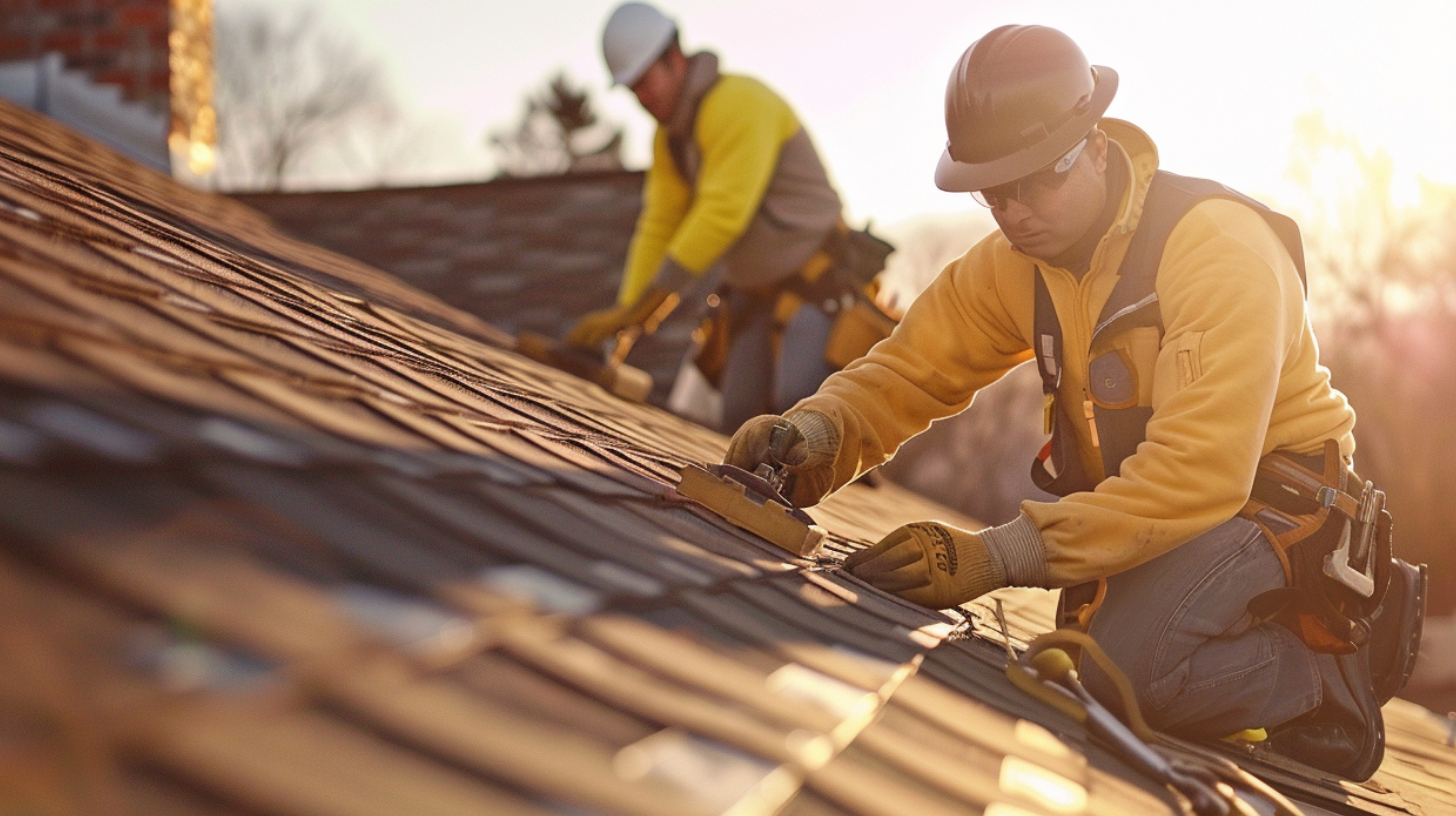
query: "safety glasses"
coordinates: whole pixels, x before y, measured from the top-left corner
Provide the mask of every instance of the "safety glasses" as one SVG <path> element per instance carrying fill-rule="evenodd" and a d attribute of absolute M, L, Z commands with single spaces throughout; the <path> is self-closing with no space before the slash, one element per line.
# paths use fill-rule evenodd
<path fill-rule="evenodd" d="M 1013 199 L 1031 206 L 1043 196 L 1062 187 L 1069 176 L 1069 172 L 1082 153 L 1089 139 L 1085 137 L 1053 163 L 1017 180 L 994 187 L 972 192 L 973 199 L 982 206 L 993 209 L 1004 209 Z"/>

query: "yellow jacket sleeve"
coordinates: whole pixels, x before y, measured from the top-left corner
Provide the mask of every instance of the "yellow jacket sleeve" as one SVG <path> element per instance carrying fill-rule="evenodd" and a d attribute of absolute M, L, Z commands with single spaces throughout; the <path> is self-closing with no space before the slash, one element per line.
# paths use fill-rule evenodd
<path fill-rule="evenodd" d="M 1169 235 L 1157 285 L 1166 333 L 1154 358 L 1137 363 L 1139 377 L 1152 377 L 1152 414 L 1145 442 L 1122 465 L 1120 475 L 1103 480 L 1095 489 L 1051 502 L 1024 501 L 1018 524 L 1039 536 L 1046 568 L 1030 570 L 1049 586 L 1066 586 L 1119 572 L 1162 554 L 1233 516 L 1247 498 L 1259 456 L 1277 448 L 1312 452 L 1326 439 L 1339 439 L 1347 454 L 1353 447 L 1353 414 L 1320 365 L 1297 271 L 1279 241 L 1255 212 L 1230 201 L 1208 201 L 1197 206 Z M 827 414 L 844 432 L 834 480 L 837 488 L 887 458 L 908 437 L 967 406 L 975 392 L 1029 356 L 1033 307 L 1030 265 L 994 234 L 945 270 L 913 304 L 895 332 L 860 361 L 830 378 L 817 394 L 795 407 Z M 1056 303 L 1063 321 L 1081 307 L 1080 324 L 1092 324 L 1101 303 Z M 1061 394 L 1085 387 L 1086 372 L 1066 367 Z"/>
<path fill-rule="evenodd" d="M 618 296 L 618 305 L 629 306 L 635 304 L 652 281 L 665 256 L 668 243 L 684 218 L 692 198 L 692 190 L 677 171 L 670 156 L 666 131 L 659 127 L 654 138 L 652 164 L 647 172 L 643 192 L 643 207 L 629 248 L 628 259 Z"/>
<path fill-rule="evenodd" d="M 644 210 L 637 225 L 618 299 L 622 305 L 635 303 L 654 277 L 665 258 L 670 258 L 687 271 L 699 276 L 716 263 L 745 230 L 757 210 L 775 170 L 782 145 L 801 128 L 799 121 L 785 101 L 762 83 L 747 77 L 726 75 L 703 97 L 693 134 L 702 158 L 695 185 L 691 187 L 678 171 L 669 152 L 667 131 L 660 127 L 654 139 L 653 164 L 644 187 Z"/>
<path fill-rule="evenodd" d="M 914 302 L 888 339 L 874 346 L 869 353 L 827 380 L 818 392 L 795 407 L 827 414 L 845 431 L 836 468 L 835 489 L 892 456 L 902 442 L 926 429 L 932 421 L 964 411 L 976 392 L 1031 356 L 1025 337 L 1031 327 L 1015 317 L 1016 298 L 998 290 L 1002 284 L 993 273 L 994 237 L 985 240 L 943 271 Z"/>

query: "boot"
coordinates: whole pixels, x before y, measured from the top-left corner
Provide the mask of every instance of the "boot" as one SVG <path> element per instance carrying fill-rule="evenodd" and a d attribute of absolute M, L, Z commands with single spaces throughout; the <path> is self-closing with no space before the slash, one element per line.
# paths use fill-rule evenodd
<path fill-rule="evenodd" d="M 1395 558 L 1385 598 L 1371 620 L 1371 634 L 1368 644 L 1350 655 L 1320 657 L 1324 686 L 1323 703 L 1315 710 L 1273 731 L 1268 742 L 1269 749 L 1304 763 L 1356 781 L 1366 781 L 1378 768 L 1384 755 L 1384 727 L 1380 708 L 1402 689 L 1412 673 L 1422 633 L 1427 582 L 1426 565 L 1414 566 Z"/>
<path fill-rule="evenodd" d="M 1319 660 L 1324 686 L 1322 704 L 1314 710 L 1272 731 L 1266 744 L 1270 750 L 1315 768 L 1355 781 L 1364 781 L 1374 774 L 1383 760 L 1385 743 L 1384 724 L 1371 675 L 1368 647 L 1346 655 L 1321 655 Z"/>

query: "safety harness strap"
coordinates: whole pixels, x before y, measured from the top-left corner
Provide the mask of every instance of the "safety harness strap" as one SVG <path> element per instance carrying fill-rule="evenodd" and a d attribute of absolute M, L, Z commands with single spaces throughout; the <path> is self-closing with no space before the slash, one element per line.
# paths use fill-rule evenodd
<path fill-rule="evenodd" d="M 1251 499 L 1240 514 L 1259 525 L 1279 556 L 1290 588 L 1265 594 L 1250 605 L 1256 616 L 1284 623 L 1316 651 L 1339 653 L 1351 651 L 1368 638 L 1368 619 L 1381 602 L 1387 585 L 1391 553 L 1389 514 L 1383 509 L 1383 494 L 1366 483 L 1357 498 L 1346 482 L 1351 478 L 1332 439 L 1323 456 L 1303 457 L 1277 452 L 1261 459 Z M 1122 464 L 1144 439 L 1152 410 L 1131 399 L 1117 408 L 1089 400 L 1087 411 L 1071 413 L 1056 398 L 1064 361 L 1063 334 L 1040 266 L 1035 273 L 1034 347 L 1045 398 L 1046 431 L 1051 437 L 1032 465 L 1032 480 L 1041 489 L 1059 496 L 1095 488 L 1097 480 L 1086 472 L 1069 422 L 1087 422 L 1102 459 L 1103 478 L 1119 474 Z M 1238 201 L 1259 214 L 1282 241 L 1305 284 L 1306 272 L 1298 228 L 1292 220 L 1219 183 L 1158 171 L 1149 189 L 1141 218 L 1093 334 L 1093 348 L 1101 335 L 1150 326 L 1164 332 L 1155 284 L 1168 236 L 1185 215 L 1202 201 L 1216 198 Z M 1085 629 L 1106 588 L 1099 581 L 1064 591 L 1059 623 Z M 1089 361 L 1088 381 L 1115 382 L 1126 375 L 1127 362 L 1111 351 Z"/>
<path fill-rule="evenodd" d="M 1118 272 L 1118 280 L 1100 315 L 1093 337 L 1141 326 L 1155 326 L 1161 336 L 1164 331 L 1156 290 L 1157 275 L 1168 237 L 1184 216 L 1202 201 L 1217 198 L 1233 200 L 1250 207 L 1267 222 L 1288 251 L 1304 283 L 1306 274 L 1300 233 L 1296 223 L 1255 200 L 1214 181 L 1183 176 L 1157 170 L 1148 191 L 1140 219 Z M 1055 397 L 1061 374 L 1063 335 L 1040 266 L 1035 269 L 1034 345 L 1046 403 L 1046 428 L 1052 438 L 1032 465 L 1032 479 L 1039 488 L 1058 496 L 1094 488 L 1096 482 L 1086 473 L 1065 422 L 1089 420 L 1101 454 L 1104 477 L 1118 475 L 1122 463 L 1146 437 L 1146 425 L 1152 414 L 1149 406 L 1130 405 L 1120 408 L 1095 407 L 1090 416 L 1084 411 L 1071 416 Z"/>

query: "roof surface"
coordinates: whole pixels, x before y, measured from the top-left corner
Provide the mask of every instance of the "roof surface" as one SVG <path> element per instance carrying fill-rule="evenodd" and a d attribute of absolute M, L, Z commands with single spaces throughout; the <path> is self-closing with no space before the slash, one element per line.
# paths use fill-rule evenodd
<path fill-rule="evenodd" d="M 587 173 L 430 187 L 236 195 L 239 200 L 269 216 L 286 233 L 372 265 L 511 334 L 527 331 L 561 338 L 581 314 L 613 304 L 635 223 L 641 209 L 642 172 L 623 171 Z M 716 275 L 707 275 L 655 333 L 634 346 L 628 362 L 654 375 L 652 402 L 663 405 L 691 342 L 690 335 L 703 314 L 706 294 L 715 286 Z"/>
<path fill-rule="evenodd" d="M 1021 693 L 1004 676 L 1007 653 L 1050 625 L 1050 592 L 1010 589 L 956 611 L 930 612 L 879 592 L 834 569 L 834 559 L 911 519 L 976 523 L 893 486 L 851 486 L 811 513 L 829 532 L 827 560 L 798 559 L 731 526 L 673 491 L 681 464 L 719 459 L 725 438 L 651 407 L 620 402 L 595 387 L 515 355 L 507 335 L 372 268 L 278 234 L 255 212 L 136 167 L 32 114 L 0 105 L 0 667 L 0 801 L 43 813 L 368 814 L 991 814 L 997 816 L 1181 812 L 1174 796 L 1089 739 L 1082 725 Z M 1370 784 L 1349 785 L 1293 764 L 1240 759 L 1316 813 L 1452 813 L 1456 756 L 1444 720 L 1398 700 L 1387 707 L 1391 752 Z"/>

